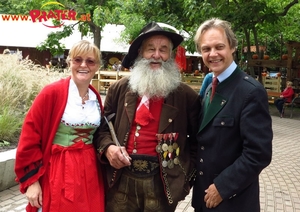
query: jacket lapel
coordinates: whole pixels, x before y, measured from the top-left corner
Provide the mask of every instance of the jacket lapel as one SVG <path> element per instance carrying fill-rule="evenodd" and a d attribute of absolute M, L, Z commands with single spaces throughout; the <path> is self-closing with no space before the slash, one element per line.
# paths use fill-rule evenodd
<path fill-rule="evenodd" d="M 211 103 L 209 104 L 209 97 L 206 97 L 208 100 L 204 102 L 204 108 L 205 106 L 203 117 L 199 130 L 199 132 L 210 122 L 225 105 L 227 101 L 227 99 L 219 94 L 220 93 L 215 93 L 214 97 Z"/>
<path fill-rule="evenodd" d="M 207 95 L 206 98 L 208 98 L 204 103 L 204 109 L 202 109 L 203 113 L 202 118 L 203 116 L 202 121 L 198 132 L 199 132 L 206 127 L 209 122 L 213 119 L 226 104 L 229 97 L 228 94 L 225 98 L 224 93 L 222 96 L 219 91 L 220 91 L 227 86 L 228 90 L 230 90 L 230 86 L 235 86 L 235 83 L 233 83 L 236 77 L 241 73 L 242 73 L 240 69 L 237 67 L 231 75 L 226 79 L 218 85 L 216 92 L 213 99 L 211 103 L 209 104 L 209 97 Z"/>
<path fill-rule="evenodd" d="M 127 117 L 130 124 L 130 127 L 133 121 L 134 116 L 135 116 L 137 100 L 138 100 L 138 95 L 137 97 L 136 93 L 128 92 L 125 95 L 125 99 L 124 104 L 126 105 L 124 105 Z"/>

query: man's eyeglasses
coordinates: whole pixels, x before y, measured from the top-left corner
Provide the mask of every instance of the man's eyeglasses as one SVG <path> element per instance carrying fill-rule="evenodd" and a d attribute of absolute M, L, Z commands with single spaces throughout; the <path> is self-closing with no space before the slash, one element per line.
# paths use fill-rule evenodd
<path fill-rule="evenodd" d="M 88 59 L 84 60 L 82 58 L 78 57 L 76 58 L 71 59 L 72 62 L 77 65 L 81 65 L 83 62 L 84 61 L 87 66 L 94 66 L 96 65 L 96 61 L 92 59 Z"/>

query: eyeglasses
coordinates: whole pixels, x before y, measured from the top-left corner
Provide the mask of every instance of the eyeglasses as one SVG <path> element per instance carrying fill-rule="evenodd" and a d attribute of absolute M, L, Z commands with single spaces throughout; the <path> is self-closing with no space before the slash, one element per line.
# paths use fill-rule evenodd
<path fill-rule="evenodd" d="M 89 59 L 83 60 L 82 58 L 78 57 L 79 58 L 74 58 L 70 60 L 76 65 L 81 65 L 83 62 L 84 61 L 87 66 L 95 66 L 97 62 L 95 60 Z"/>

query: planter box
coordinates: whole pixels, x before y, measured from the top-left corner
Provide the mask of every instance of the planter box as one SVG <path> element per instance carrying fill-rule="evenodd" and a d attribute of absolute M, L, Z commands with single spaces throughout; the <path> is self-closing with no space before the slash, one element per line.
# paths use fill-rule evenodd
<path fill-rule="evenodd" d="M 18 184 L 15 180 L 16 177 L 15 174 L 14 170 L 15 160 L 16 149 L 12 149 L 14 150 L 4 151 L 6 152 L 0 152 L 0 191 L 10 188 Z"/>

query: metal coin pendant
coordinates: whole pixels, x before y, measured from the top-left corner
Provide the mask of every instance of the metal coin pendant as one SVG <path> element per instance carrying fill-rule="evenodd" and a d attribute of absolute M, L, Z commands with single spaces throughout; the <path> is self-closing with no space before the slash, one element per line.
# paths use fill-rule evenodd
<path fill-rule="evenodd" d="M 168 148 L 168 152 L 172 153 L 173 151 L 174 150 L 172 145 L 169 145 Z"/>
<path fill-rule="evenodd" d="M 174 143 L 173 144 L 173 148 L 174 150 L 177 149 L 178 145 L 176 142 Z"/>
<path fill-rule="evenodd" d="M 174 165 L 173 160 L 169 160 L 168 163 L 168 168 L 170 169 L 174 168 Z"/>
<path fill-rule="evenodd" d="M 165 151 L 169 150 L 168 149 L 168 146 L 165 142 L 162 146 L 162 150 Z"/>
<path fill-rule="evenodd" d="M 167 167 L 168 165 L 168 163 L 165 159 L 162 163 L 163 168 L 164 167 Z"/>
<path fill-rule="evenodd" d="M 174 157 L 174 164 L 177 165 L 179 164 L 179 160 L 177 156 L 175 159 Z"/>
<path fill-rule="evenodd" d="M 156 151 L 157 153 L 161 153 L 162 152 L 162 148 L 160 144 L 159 143 L 156 147 Z"/>

